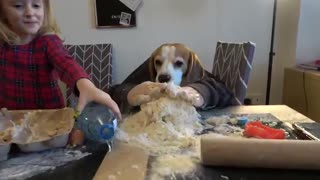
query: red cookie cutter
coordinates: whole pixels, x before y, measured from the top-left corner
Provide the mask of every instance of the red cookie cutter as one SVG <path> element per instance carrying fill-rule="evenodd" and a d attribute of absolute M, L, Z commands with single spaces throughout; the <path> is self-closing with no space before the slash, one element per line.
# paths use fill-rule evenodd
<path fill-rule="evenodd" d="M 245 126 L 245 131 L 244 129 L 243 135 L 248 137 L 252 137 L 264 139 L 285 139 L 285 134 L 284 130 L 272 128 L 266 125 L 262 124 L 262 122 L 258 121 L 251 121 L 253 122 L 248 122 Z"/>

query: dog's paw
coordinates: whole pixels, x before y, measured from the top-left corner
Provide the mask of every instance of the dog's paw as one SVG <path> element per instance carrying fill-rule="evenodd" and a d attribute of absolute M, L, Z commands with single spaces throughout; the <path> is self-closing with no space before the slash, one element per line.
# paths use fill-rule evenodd
<path fill-rule="evenodd" d="M 174 84 L 169 83 L 166 89 L 166 93 L 169 97 L 173 98 L 178 99 L 192 103 L 193 103 L 194 99 L 193 96 L 191 96 L 187 90 L 182 87 L 174 85 Z"/>
<path fill-rule="evenodd" d="M 170 82 L 172 83 L 168 83 L 166 87 L 165 92 L 168 96 L 174 98 L 178 96 L 179 94 L 179 89 L 182 87 L 176 86 L 174 83 Z"/>
<path fill-rule="evenodd" d="M 185 101 L 191 101 L 191 100 L 188 93 L 185 91 L 183 91 L 185 90 L 181 88 L 177 91 L 176 96 L 176 97 Z"/>

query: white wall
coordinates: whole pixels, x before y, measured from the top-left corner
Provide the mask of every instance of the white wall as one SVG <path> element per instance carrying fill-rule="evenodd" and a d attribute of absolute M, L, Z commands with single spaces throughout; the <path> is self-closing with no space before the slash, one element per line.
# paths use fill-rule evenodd
<path fill-rule="evenodd" d="M 299 21 L 300 11 L 300 0 L 278 0 L 277 13 L 275 34 L 274 51 L 276 54 L 274 57 L 271 88 L 270 104 L 281 104 L 282 102 L 283 76 L 284 78 L 284 68 L 290 66 L 294 66 L 296 59 L 296 54 L 297 38 Z"/>
<path fill-rule="evenodd" d="M 215 47 L 217 40 L 232 41 L 251 41 L 257 44 L 253 68 L 249 82 L 248 93 L 262 94 L 265 95 L 268 57 L 270 41 L 273 0 L 208 0 L 145 0 L 143 4 L 139 9 L 137 13 L 137 27 L 128 29 L 95 29 L 94 24 L 94 15 L 93 0 L 56 0 L 52 1 L 57 19 L 67 43 L 79 44 L 94 43 L 112 43 L 114 47 L 114 83 L 120 82 L 149 56 L 152 51 L 161 44 L 165 42 L 178 42 L 185 43 L 195 51 L 199 56 L 208 70 L 211 70 Z"/>
<path fill-rule="evenodd" d="M 297 48 L 297 63 L 301 63 L 310 62 L 316 59 L 320 59 L 320 19 L 319 21 L 320 13 L 320 0 L 303 0 L 305 1 L 301 1 L 301 14 L 299 24 L 299 28 Z"/>
<path fill-rule="evenodd" d="M 256 48 L 253 63 L 253 67 L 248 85 L 248 94 L 262 94 L 263 96 L 262 102 L 264 102 L 267 80 L 267 70 L 268 56 L 270 45 L 271 37 L 272 15 L 273 0 L 258 0 L 260 1 L 252 0 L 217 0 L 217 11 L 216 15 L 218 20 L 215 28 L 217 32 L 217 39 L 225 41 L 251 41 L 256 43 Z"/>

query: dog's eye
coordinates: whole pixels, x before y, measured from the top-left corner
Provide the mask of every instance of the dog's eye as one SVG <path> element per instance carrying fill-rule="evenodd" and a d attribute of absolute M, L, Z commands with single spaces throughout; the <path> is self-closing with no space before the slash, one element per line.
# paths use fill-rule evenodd
<path fill-rule="evenodd" d="M 183 64 L 183 62 L 181 61 L 176 61 L 174 65 L 175 67 L 180 68 Z"/>
<path fill-rule="evenodd" d="M 157 66 L 161 66 L 162 64 L 163 63 L 159 60 L 155 60 L 155 65 Z"/>

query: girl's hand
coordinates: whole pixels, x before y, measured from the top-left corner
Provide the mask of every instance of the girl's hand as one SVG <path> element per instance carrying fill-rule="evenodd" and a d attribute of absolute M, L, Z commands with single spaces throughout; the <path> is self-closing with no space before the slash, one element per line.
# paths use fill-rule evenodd
<path fill-rule="evenodd" d="M 122 118 L 121 113 L 117 104 L 113 100 L 110 96 L 110 95 L 99 89 L 89 80 L 84 78 L 77 81 L 77 87 L 80 93 L 80 94 L 76 110 L 81 112 L 84 108 L 89 102 L 94 101 L 101 104 L 106 106 L 111 109 L 111 110 L 115 115 L 119 121 L 123 119 Z"/>

